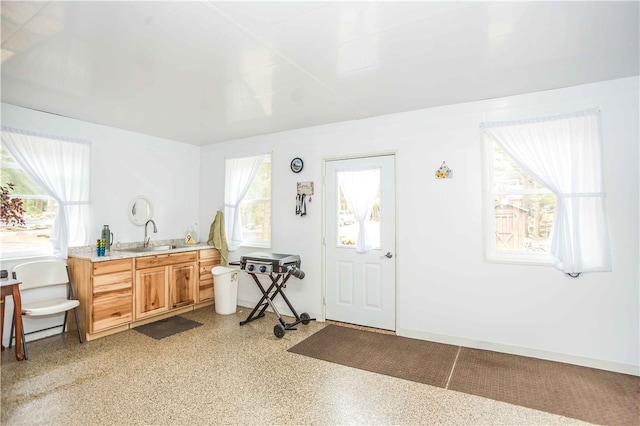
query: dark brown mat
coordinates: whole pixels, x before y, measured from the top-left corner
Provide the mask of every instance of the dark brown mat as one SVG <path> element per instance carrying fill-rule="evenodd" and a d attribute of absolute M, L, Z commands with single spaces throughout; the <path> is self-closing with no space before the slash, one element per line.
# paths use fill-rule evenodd
<path fill-rule="evenodd" d="M 332 325 L 331 324 L 288 350 L 291 352 L 343 365 L 505 402 L 598 424 L 609 425 L 640 425 L 640 377 L 515 355 L 465 348 Z"/>
<path fill-rule="evenodd" d="M 463 348 L 459 356 L 448 389 L 476 395 L 603 425 L 640 425 L 640 377 L 545 360 L 476 349 Z"/>
<path fill-rule="evenodd" d="M 137 331 L 155 339 L 158 340 L 183 332 L 202 325 L 201 323 L 184 318 L 179 316 L 172 317 L 160 320 L 134 328 Z"/>
<path fill-rule="evenodd" d="M 454 346 L 371 332 L 339 326 L 329 325 L 288 350 L 295 353 L 343 365 L 377 373 L 436 386 L 445 387 L 449 373 L 453 365 L 458 348 Z"/>

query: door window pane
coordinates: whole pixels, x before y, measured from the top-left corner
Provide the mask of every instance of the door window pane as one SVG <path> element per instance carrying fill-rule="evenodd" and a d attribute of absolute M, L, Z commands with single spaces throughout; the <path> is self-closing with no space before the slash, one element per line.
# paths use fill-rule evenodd
<path fill-rule="evenodd" d="M 338 184 L 338 188 L 339 199 L 337 204 L 340 208 L 337 212 L 338 217 L 336 223 L 338 224 L 337 233 L 337 241 L 339 247 L 355 247 L 357 242 L 359 227 L 357 220 L 349 208 L 343 193 L 342 189 Z M 373 249 L 378 249 L 381 247 L 380 238 L 380 185 L 378 181 L 375 199 L 371 212 L 365 222 L 365 226 Z"/>

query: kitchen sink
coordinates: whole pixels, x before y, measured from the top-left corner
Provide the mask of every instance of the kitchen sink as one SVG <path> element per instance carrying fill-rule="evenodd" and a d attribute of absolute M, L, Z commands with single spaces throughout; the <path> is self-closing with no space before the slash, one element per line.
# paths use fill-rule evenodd
<path fill-rule="evenodd" d="M 132 248 L 123 249 L 119 249 L 116 251 L 131 252 L 150 252 L 165 251 L 175 249 L 179 247 L 175 245 L 161 245 L 159 246 L 138 247 Z"/>

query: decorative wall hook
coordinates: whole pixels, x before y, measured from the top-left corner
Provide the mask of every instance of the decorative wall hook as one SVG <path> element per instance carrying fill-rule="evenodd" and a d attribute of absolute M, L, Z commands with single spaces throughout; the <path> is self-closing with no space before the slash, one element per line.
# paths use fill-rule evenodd
<path fill-rule="evenodd" d="M 313 180 L 308 182 L 297 182 L 297 194 L 299 195 L 306 194 L 307 196 L 314 195 L 314 184 Z"/>
<path fill-rule="evenodd" d="M 314 193 L 314 181 L 309 181 L 307 182 L 297 182 L 296 210 L 296 215 L 300 215 L 301 217 L 306 216 L 306 206 L 307 200 L 311 203 L 312 197 L 311 197 Z"/>
<path fill-rule="evenodd" d="M 452 178 L 453 172 L 446 164 L 443 160 L 442 165 L 435 172 L 435 178 L 437 179 Z"/>

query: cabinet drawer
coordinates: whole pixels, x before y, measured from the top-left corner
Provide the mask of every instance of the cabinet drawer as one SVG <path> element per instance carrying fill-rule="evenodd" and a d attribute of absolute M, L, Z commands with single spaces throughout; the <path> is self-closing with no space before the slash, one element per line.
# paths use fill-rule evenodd
<path fill-rule="evenodd" d="M 120 260 L 114 260 L 102 262 L 97 262 L 93 263 L 93 274 L 96 275 L 109 274 L 114 272 L 127 271 L 132 271 L 132 259 L 122 259 Z"/>
<path fill-rule="evenodd" d="M 91 332 L 96 332 L 131 322 L 133 318 L 132 313 L 132 301 L 131 292 L 127 295 L 121 296 L 107 300 L 103 300 L 94 303 L 92 311 L 92 328 Z"/>
<path fill-rule="evenodd" d="M 125 289 L 132 289 L 132 274 L 130 270 L 125 272 L 119 272 L 106 275 L 101 275 L 93 277 L 93 291 L 94 297 L 97 294 Z"/>
<path fill-rule="evenodd" d="M 141 269 L 158 266 L 163 266 L 185 262 L 194 262 L 197 258 L 197 252 L 193 251 L 191 252 L 177 253 L 140 257 L 135 259 L 136 261 L 136 269 Z"/>
<path fill-rule="evenodd" d="M 212 262 L 206 261 L 208 262 L 201 261 L 199 264 L 199 275 L 201 280 L 206 279 L 212 277 L 212 271 L 211 273 L 212 268 L 218 265 L 218 263 L 216 262 Z"/>
<path fill-rule="evenodd" d="M 128 288 L 123 288 L 107 292 L 97 293 L 93 295 L 93 305 L 102 304 L 106 303 L 112 300 L 124 297 L 128 297 L 132 303 L 132 299 L 133 291 L 132 287 L 126 287 Z"/>
<path fill-rule="evenodd" d="M 217 261 L 219 264 L 220 258 L 220 254 L 218 250 L 216 249 L 205 249 L 199 251 L 199 258 L 202 262 L 203 260 L 210 261 Z"/>
<path fill-rule="evenodd" d="M 198 301 L 201 302 L 215 298 L 214 297 L 214 286 L 213 277 L 206 279 L 201 278 L 199 282 L 198 295 Z"/>

